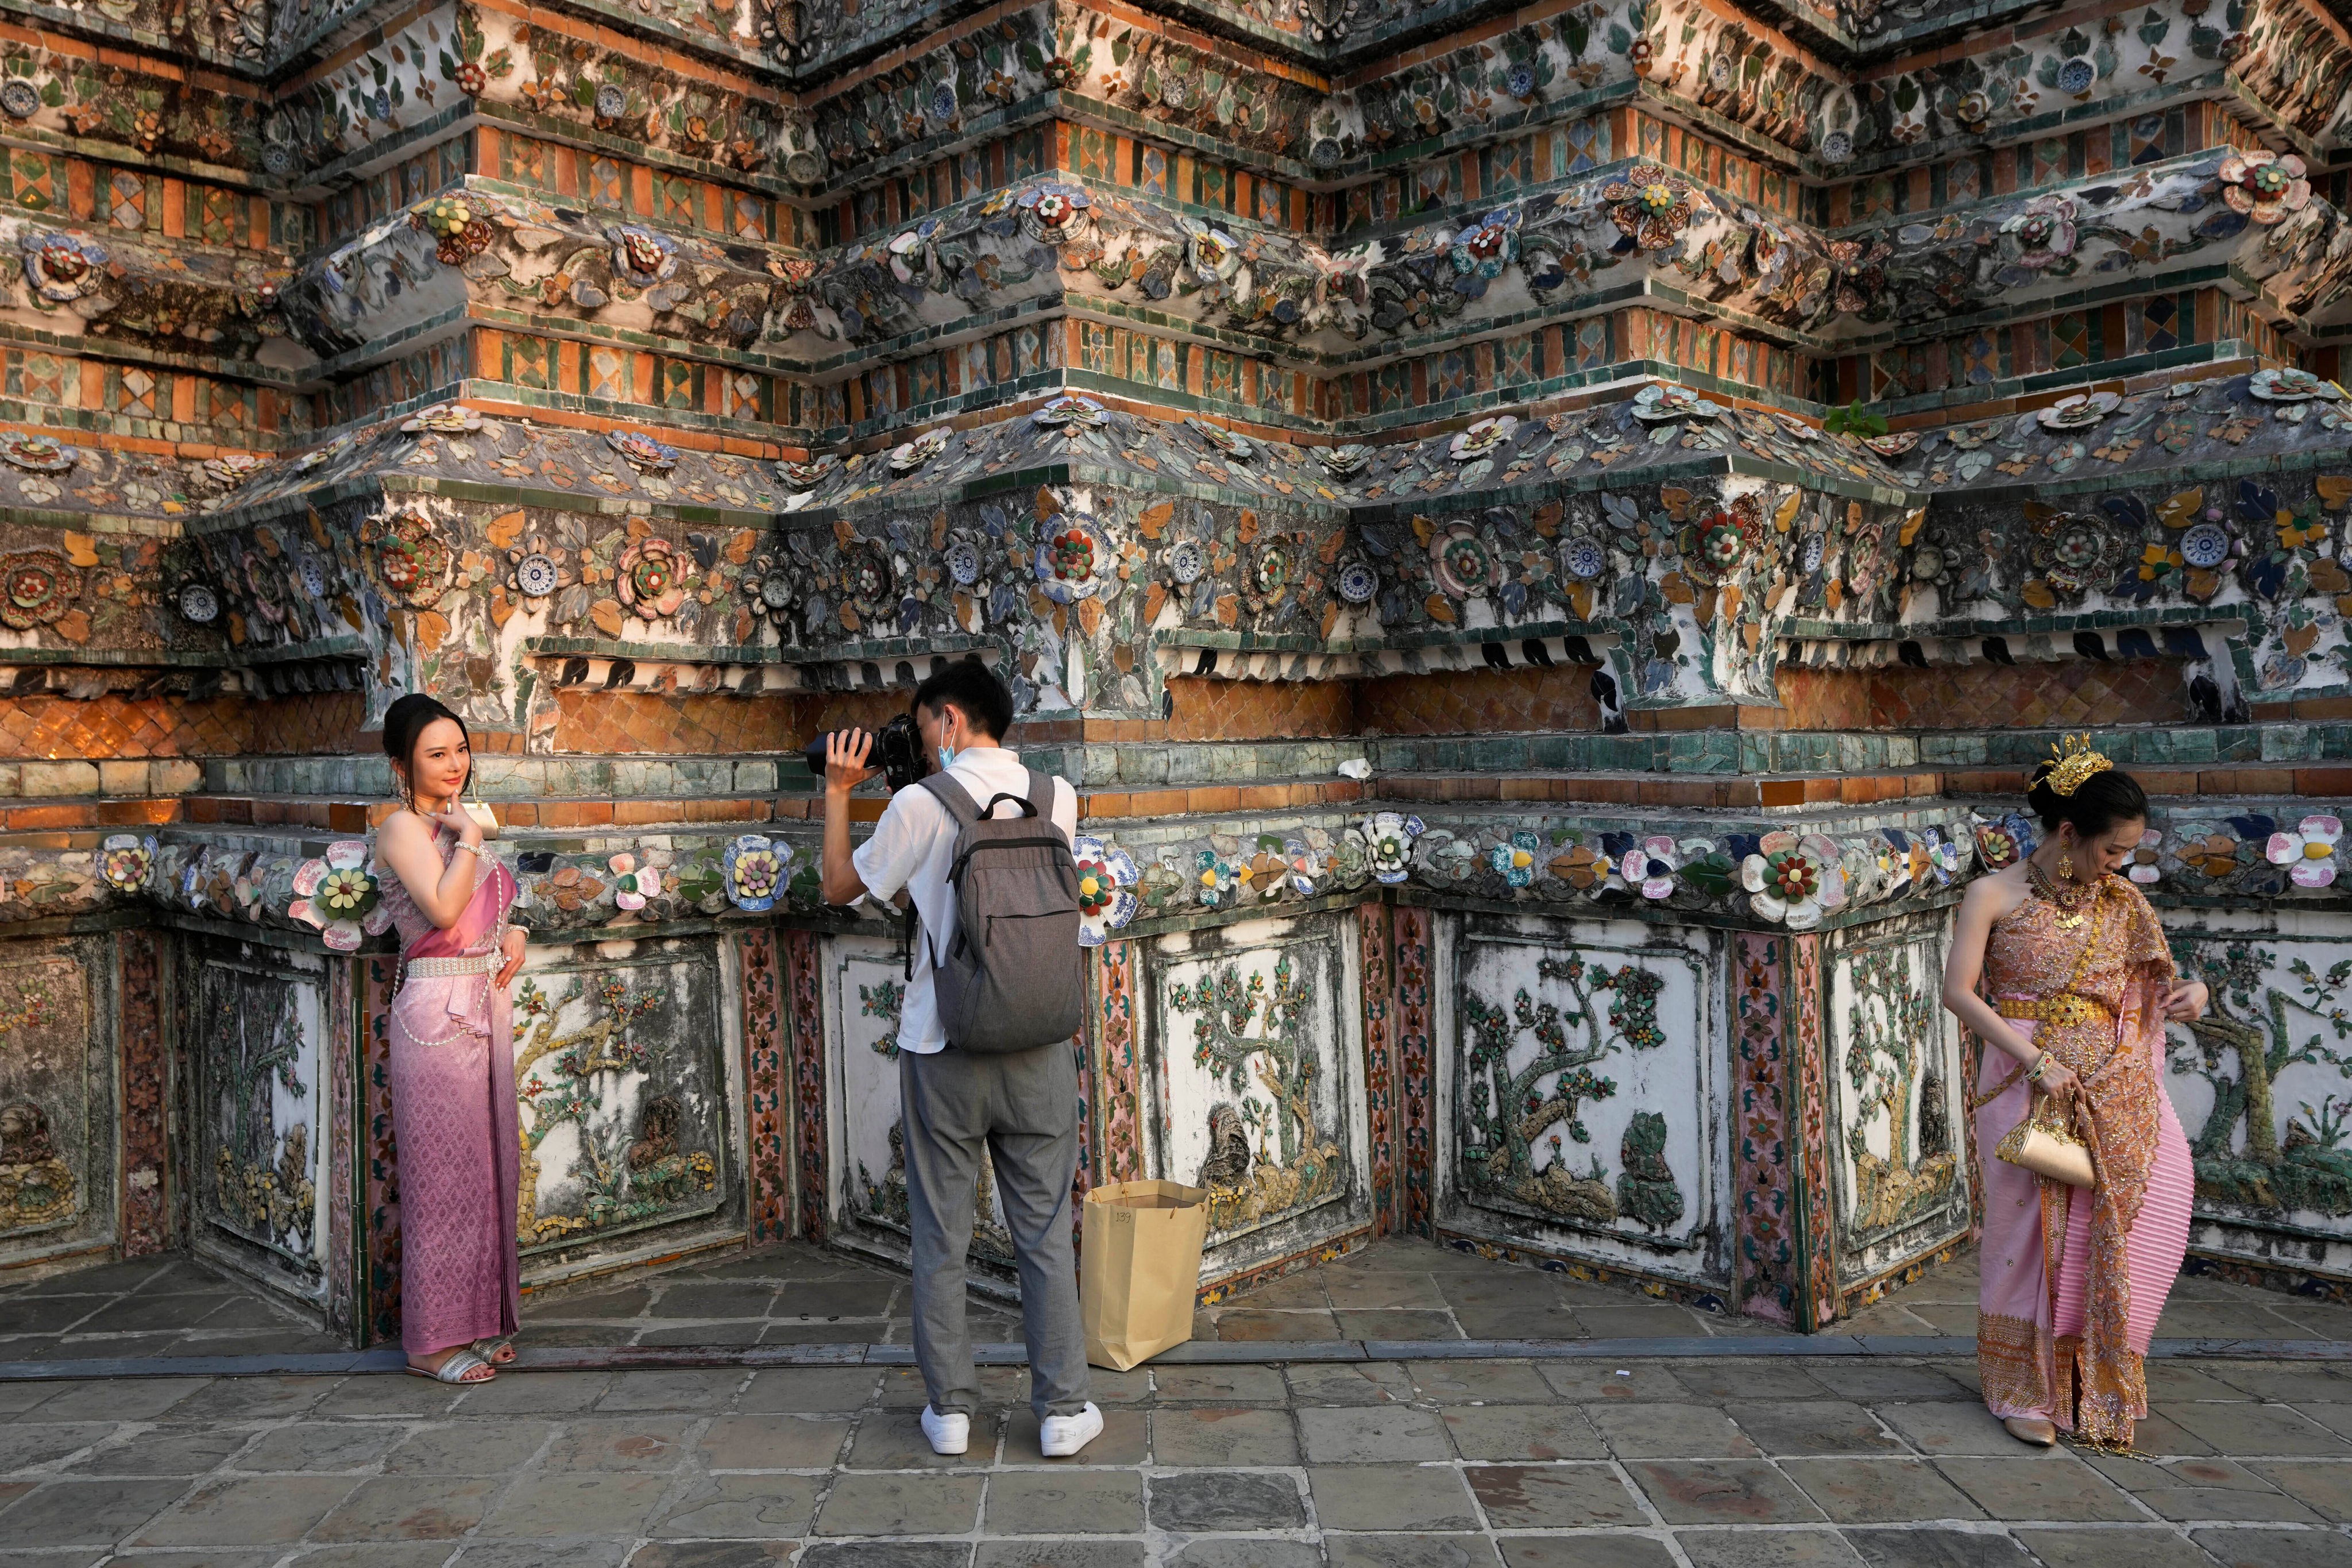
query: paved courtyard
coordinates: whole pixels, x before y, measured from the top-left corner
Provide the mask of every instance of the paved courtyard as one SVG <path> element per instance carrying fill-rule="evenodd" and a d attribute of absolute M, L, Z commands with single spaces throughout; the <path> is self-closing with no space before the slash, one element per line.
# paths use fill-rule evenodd
<path fill-rule="evenodd" d="M 1098 1379 L 1108 1429 L 1079 1461 L 1042 1461 L 1018 1369 L 992 1369 L 970 1456 L 932 1458 L 916 1426 L 922 1393 L 911 1371 L 874 1367 L 511 1374 L 464 1392 L 400 1376 L 129 1379 L 0 1385 L 0 1564 L 67 1568 L 106 1562 L 196 1568 L 562 1564 L 562 1568 L 1232 1568 L 1864 1564 L 1927 1568 L 2352 1564 L 2352 1378 L 2329 1363 L 2160 1362 L 2141 1458 L 2023 1449 L 1983 1414 L 1967 1360 L 1777 1358 L 1491 1360 L 1155 1368 Z"/>

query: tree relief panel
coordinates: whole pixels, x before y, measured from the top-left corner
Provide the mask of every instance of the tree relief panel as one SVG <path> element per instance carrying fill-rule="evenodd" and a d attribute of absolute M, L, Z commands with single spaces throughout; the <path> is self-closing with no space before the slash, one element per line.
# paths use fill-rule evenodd
<path fill-rule="evenodd" d="M 535 952 L 513 988 L 511 1026 L 522 1150 L 517 1239 L 526 1257 L 570 1252 L 586 1243 L 662 1226 L 723 1218 L 740 1200 L 740 1175 L 730 1160 L 731 1013 L 719 1005 L 724 982 L 717 947 L 707 942 L 679 940 Z"/>
<path fill-rule="evenodd" d="M 1460 944 L 1454 991 L 1454 1055 L 1450 1093 L 1454 1183 L 1460 1201 L 1519 1228 L 1598 1232 L 1672 1248 L 1696 1243 L 1707 1212 L 1706 1029 L 1702 959 L 1684 948 L 1559 940 L 1556 935 L 1472 930 Z"/>
<path fill-rule="evenodd" d="M 317 958 L 246 943 L 202 942 L 191 950 L 190 992 L 183 1026 L 192 1033 L 196 1073 L 196 1168 L 194 1173 L 199 1214 L 217 1240 L 232 1237 L 231 1249 L 278 1275 L 289 1274 L 304 1292 L 320 1288 L 323 1253 L 325 1128 L 321 1121 L 324 963 Z"/>
<path fill-rule="evenodd" d="M 1354 1051 L 1339 1002 L 1346 985 L 1345 956 L 1328 924 L 1249 923 L 1154 948 L 1151 988 L 1162 1095 L 1162 1175 L 1208 1190 L 1210 1246 L 1234 1241 L 1330 1205 L 1360 1200 L 1361 1086 L 1350 1069 Z"/>
<path fill-rule="evenodd" d="M 1965 1151 L 1955 1140 L 1961 1081 L 1957 1033 L 1939 1000 L 1942 981 L 1939 935 L 1929 934 L 1844 950 L 1833 960 L 1829 998 L 1844 1262 L 1849 1271 L 1870 1272 L 1894 1258 L 1878 1250 L 1930 1226 L 1965 1226 L 1968 1185 L 1960 1168 Z"/>
<path fill-rule="evenodd" d="M 829 1004 L 835 1025 L 841 1113 L 835 1135 L 840 1152 L 835 1175 L 838 1220 L 880 1227 L 904 1242 L 910 1229 L 899 1068 L 901 1020 L 908 978 L 906 956 L 898 943 L 878 939 L 842 938 L 833 942 Z M 969 1258 L 985 1268 L 1010 1271 L 1015 1260 L 989 1158 L 980 1160 L 976 1218 Z"/>
<path fill-rule="evenodd" d="M 0 948 L 0 1258 L 29 1257 L 104 1235 L 110 1225 L 114 1131 L 110 1031 L 92 1030 L 91 971 L 86 943 L 41 942 Z"/>
<path fill-rule="evenodd" d="M 2210 987 L 2211 1004 L 2205 1018 L 2170 1029 L 2168 1087 L 2196 1166 L 2196 1208 L 2201 1217 L 2218 1217 L 2270 1228 L 2336 1233 L 2352 1241 L 2352 958 L 2343 957 L 2344 939 L 2189 929 L 2170 933 L 2176 963 Z"/>

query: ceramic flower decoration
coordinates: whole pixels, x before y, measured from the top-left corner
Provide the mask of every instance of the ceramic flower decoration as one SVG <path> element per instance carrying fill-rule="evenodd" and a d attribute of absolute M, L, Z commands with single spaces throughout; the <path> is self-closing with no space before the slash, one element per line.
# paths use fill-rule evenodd
<path fill-rule="evenodd" d="M 1256 445 L 1246 437 L 1213 423 L 1196 417 L 1187 419 L 1185 423 L 1204 444 L 1228 459 L 1235 461 L 1248 461 L 1256 456 Z"/>
<path fill-rule="evenodd" d="M 507 576 L 508 586 L 526 599 L 543 600 L 574 581 L 567 568 L 568 553 L 542 535 L 532 535 L 508 552 L 511 569 Z"/>
<path fill-rule="evenodd" d="M 1729 509 L 1713 512 L 1678 532 L 1678 545 L 1686 571 L 1698 581 L 1717 584 L 1736 574 L 1760 549 L 1764 539 L 1763 519 L 1752 498 L 1743 497 Z"/>
<path fill-rule="evenodd" d="M 758 834 L 737 837 L 722 855 L 722 876 L 728 898 L 735 907 L 748 912 L 762 912 L 772 908 L 782 894 L 793 851 L 792 846 Z"/>
<path fill-rule="evenodd" d="M 1893 459 L 1903 456 L 1918 447 L 1921 437 L 1918 433 L 1906 431 L 1864 437 L 1863 444 L 1882 458 Z"/>
<path fill-rule="evenodd" d="M 1599 195 L 1612 220 L 1632 244 L 1644 250 L 1666 249 L 1676 243 L 1704 200 L 1686 183 L 1659 166 L 1643 164 L 1630 168 L 1622 178 L 1605 184 Z"/>
<path fill-rule="evenodd" d="M 1454 599 L 1481 598 L 1503 583 L 1504 566 L 1473 524 L 1457 521 L 1435 531 L 1430 544 L 1431 564 L 1440 590 Z"/>
<path fill-rule="evenodd" d="M 1137 864 L 1124 848 L 1094 837 L 1079 836 L 1072 844 L 1077 868 L 1081 921 L 1079 941 L 1082 946 L 1101 946 L 1108 939 L 1108 931 L 1122 929 L 1132 920 L 1140 903 L 1135 889 L 1140 875 Z"/>
<path fill-rule="evenodd" d="M 806 462 L 780 459 L 773 466 L 777 477 L 795 490 L 807 490 L 816 488 L 841 468 L 839 458 L 827 454 Z"/>
<path fill-rule="evenodd" d="M 59 303 L 75 301 L 94 291 L 104 279 L 110 257 L 103 247 L 65 234 L 27 231 L 20 240 L 26 279 L 42 299 Z"/>
<path fill-rule="evenodd" d="M 1407 880 L 1413 843 L 1425 829 L 1421 817 L 1394 812 L 1381 812 L 1349 829 L 1349 833 L 1363 846 L 1366 865 L 1377 881 L 1392 886 Z"/>
<path fill-rule="evenodd" d="M 2273 833 L 2265 847 L 2265 858 L 2272 864 L 2288 868 L 2289 878 L 2295 885 L 2311 889 L 2332 886 L 2336 875 L 2334 855 L 2344 830 L 2340 818 L 2334 816 L 2313 816 L 2303 818 L 2294 832 Z"/>
<path fill-rule="evenodd" d="M 100 876 L 109 887 L 124 893 L 135 892 L 143 886 L 154 861 L 156 842 L 151 837 L 143 838 L 131 835 L 114 835 L 102 843 L 100 863 Z"/>
<path fill-rule="evenodd" d="M 894 471 L 904 473 L 919 470 L 942 453 L 948 443 L 950 432 L 943 426 L 922 433 L 891 450 L 888 458 L 889 466 Z"/>
<path fill-rule="evenodd" d="M 446 591 L 454 558 L 447 545 L 437 537 L 433 521 L 422 513 L 401 510 L 386 516 L 372 517 L 362 527 L 362 544 L 372 551 L 378 576 L 391 596 L 412 608 L 430 609 Z"/>
<path fill-rule="evenodd" d="M 13 630 L 26 631 L 60 620 L 83 591 L 84 576 L 65 556 L 50 551 L 28 551 L 0 556 L 0 624 Z"/>
<path fill-rule="evenodd" d="M 2266 152 L 2252 153 L 2233 153 L 2223 160 L 2217 175 L 2223 199 L 2231 208 L 2262 226 L 2275 226 L 2307 205 L 2312 195 L 2304 162 L 2295 155 Z"/>
<path fill-rule="evenodd" d="M 1922 836 L 1930 874 L 1938 886 L 1948 886 L 1958 874 L 1963 865 L 1963 847 L 1939 829 L 1930 828 L 1923 831 Z"/>
<path fill-rule="evenodd" d="M 1519 423 L 1515 416 L 1502 415 L 1477 421 L 1454 437 L 1449 446 L 1450 454 L 1457 462 L 1465 462 L 1489 456 L 1509 443 Z"/>
<path fill-rule="evenodd" d="M 1530 886 L 1537 873 L 1541 839 L 1535 833 L 1518 830 L 1487 849 L 1486 858 L 1489 868 L 1503 878 L 1508 886 L 1515 889 Z"/>
<path fill-rule="evenodd" d="M 1091 195 L 1080 185 L 1059 183 L 1050 183 L 1028 188 L 1015 197 L 1013 205 L 1024 235 L 1040 243 L 1059 245 L 1083 237 L 1091 228 Z"/>
<path fill-rule="evenodd" d="M 1620 885 L 1618 859 L 1591 845 L 1578 843 L 1568 847 L 1549 862 L 1549 868 L 1553 875 L 1579 890 L 1596 894 Z"/>
<path fill-rule="evenodd" d="M 1234 894 L 1239 885 L 1239 868 L 1213 850 L 1203 849 L 1195 856 L 1194 869 L 1195 899 L 1202 905 L 1214 908 L 1227 894 Z"/>
<path fill-rule="evenodd" d="M 411 225 L 434 236 L 437 258 L 445 265 L 458 266 L 486 249 L 497 232 L 489 221 L 461 195 L 448 195 L 434 198 L 411 213 Z"/>
<path fill-rule="evenodd" d="M 1188 257 L 1193 270 L 1204 279 L 1220 281 L 1230 279 L 1238 272 L 1243 263 L 1243 257 L 1238 244 L 1232 236 L 1211 226 L 1187 225 L 1192 230 L 1188 246 Z"/>
<path fill-rule="evenodd" d="M 0 459 L 18 468 L 38 473 L 60 473 L 71 469 L 79 459 L 79 451 L 45 436 L 30 432 L 10 430 L 0 433 Z"/>
<path fill-rule="evenodd" d="M 1349 444 L 1337 447 L 1316 448 L 1316 456 L 1328 473 L 1334 479 L 1346 479 L 1361 471 L 1369 463 L 1374 454 L 1370 447 L 1359 444 Z"/>
<path fill-rule="evenodd" d="M 676 465 L 680 456 L 678 449 L 641 432 L 623 430 L 607 432 L 606 444 L 640 473 L 664 474 Z"/>
<path fill-rule="evenodd" d="M 202 467 L 206 477 L 227 488 L 237 488 L 269 467 L 269 459 L 258 456 L 244 454 L 227 454 L 205 460 Z"/>
<path fill-rule="evenodd" d="M 615 565 L 615 591 L 623 605 L 641 618 L 651 622 L 674 615 L 686 600 L 688 578 L 686 560 L 673 542 L 656 535 L 632 542 L 622 553 Z"/>
<path fill-rule="evenodd" d="M 1498 277 L 1519 254 L 1517 232 L 1521 217 L 1516 209 L 1495 210 L 1457 234 L 1448 250 L 1448 259 L 1461 280 L 1455 287 L 1474 299 L 1484 293 L 1484 283 Z"/>
<path fill-rule="evenodd" d="M 1102 588 L 1106 573 L 1114 567 L 1116 549 L 1090 519 L 1076 513 L 1064 513 L 1041 527 L 1041 540 L 1034 553 L 1034 574 L 1044 595 L 1055 603 L 1067 605 L 1093 596 Z"/>
<path fill-rule="evenodd" d="M 1051 399 L 1033 413 L 1031 421 L 1041 428 L 1060 428 L 1074 431 L 1100 427 L 1107 422 L 1108 413 L 1102 405 L 1089 398 L 1075 395 L 1066 395 Z"/>
<path fill-rule="evenodd" d="M 2035 269 L 2052 268 L 2073 257 L 2077 242 L 2074 203 L 2069 196 L 2049 195 L 2029 201 L 2022 210 L 2002 224 L 2000 232 L 2015 244 L 2018 263 Z"/>
<path fill-rule="evenodd" d="M 479 430 L 483 423 L 481 416 L 462 405 L 454 403 L 441 405 L 423 411 L 403 423 L 400 429 L 408 434 L 457 434 Z"/>
<path fill-rule="evenodd" d="M 1724 412 L 1723 408 L 1685 387 L 1671 384 L 1653 383 L 1642 388 L 1633 398 L 1633 412 L 1639 421 L 1649 423 L 1715 418 Z"/>
<path fill-rule="evenodd" d="M 2042 427 L 2052 430 L 2081 429 L 2095 426 L 2115 411 L 2120 403 L 2120 395 L 2108 392 L 2073 395 L 2039 410 L 2035 417 Z"/>
<path fill-rule="evenodd" d="M 1752 910 L 1759 918 L 1782 923 L 1795 931 L 1817 926 L 1825 912 L 1842 906 L 1847 900 L 1841 853 L 1835 842 L 1822 835 L 1781 831 L 1762 836 L 1757 852 L 1747 857 L 1741 866 L 1741 883 L 1750 897 Z"/>
<path fill-rule="evenodd" d="M 1681 858 L 1675 840 L 1662 836 L 1644 838 L 1633 849 L 1626 853 L 1617 869 L 1627 887 L 1636 889 L 1645 899 L 1655 901 L 1671 898 L 1676 888 L 1675 873 Z"/>
<path fill-rule="evenodd" d="M 660 233 L 635 226 L 621 226 L 607 231 L 612 242 L 612 270 L 616 280 L 636 289 L 648 289 L 669 279 L 677 268 L 677 243 Z"/>
<path fill-rule="evenodd" d="M 2344 389 L 2337 383 L 2325 379 L 2305 370 L 2291 368 L 2274 368 L 2257 371 L 2249 377 L 2247 391 L 2260 401 L 2278 403 L 2296 403 L 2315 399 L 2330 401 L 2341 400 L 2345 395 Z"/>
<path fill-rule="evenodd" d="M 304 861 L 295 871 L 291 886 L 295 898 L 287 910 L 288 916 L 318 928 L 326 945 L 336 951 L 354 951 L 365 936 L 378 934 L 391 928 L 390 910 L 382 904 L 378 868 L 368 865 L 368 843 L 361 840 L 339 840 L 330 846 L 324 857 Z"/>
<path fill-rule="evenodd" d="M 651 867 L 640 867 L 633 855 L 625 852 L 612 857 L 608 862 L 609 868 L 615 874 L 611 882 L 617 908 L 633 912 L 645 909 L 649 900 L 660 894 L 661 883 L 658 872 Z"/>
<path fill-rule="evenodd" d="M 2239 868 L 2239 842 L 2231 834 L 2212 826 L 2185 826 L 2180 828 L 2175 854 L 2182 865 L 2210 879 L 2220 880 L 2234 875 Z"/>
<path fill-rule="evenodd" d="M 2154 885 L 2161 879 L 2160 864 L 2163 836 L 2158 829 L 2145 829 L 2140 841 L 2128 857 L 2126 875 L 2131 881 L 2144 885 Z"/>

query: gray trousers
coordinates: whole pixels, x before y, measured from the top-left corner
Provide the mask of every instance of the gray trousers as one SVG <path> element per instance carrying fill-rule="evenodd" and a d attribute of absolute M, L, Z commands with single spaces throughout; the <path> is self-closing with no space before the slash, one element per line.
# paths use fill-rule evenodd
<path fill-rule="evenodd" d="M 953 1048 L 929 1055 L 904 1051 L 899 1059 L 912 1252 L 915 1349 L 933 1411 L 975 1415 L 980 1393 L 966 1322 L 967 1254 L 973 1232 L 980 1160 L 990 1156 L 1016 1258 L 1034 1408 L 1040 1417 L 1077 1414 L 1087 1401 L 1088 1381 L 1072 1239 L 1072 1191 L 1078 1153 L 1078 1088 L 1073 1047 L 1061 1045 L 1008 1055 L 976 1055 Z"/>

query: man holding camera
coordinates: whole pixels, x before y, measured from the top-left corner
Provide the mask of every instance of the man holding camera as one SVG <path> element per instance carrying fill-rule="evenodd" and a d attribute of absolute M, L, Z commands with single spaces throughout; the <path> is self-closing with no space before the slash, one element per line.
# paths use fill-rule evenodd
<path fill-rule="evenodd" d="M 874 737 L 853 729 L 825 738 L 823 883 L 827 902 L 845 906 L 867 896 L 911 903 L 919 921 L 898 1035 L 915 1302 L 915 1348 L 929 1397 L 921 1426 L 936 1454 L 965 1453 L 979 1389 L 966 1325 L 966 1257 L 973 1229 L 980 1160 L 990 1157 L 1016 1255 L 1033 1397 L 1045 1457 L 1074 1456 L 1104 1428 L 1101 1413 L 1090 1400 L 1072 1239 L 1072 1190 L 1079 1148 L 1077 1067 L 1070 1045 L 1082 999 L 1074 859 L 1076 795 L 1067 782 L 1030 772 L 1001 741 L 1013 721 L 1013 700 L 1003 681 L 975 659 L 935 672 L 916 689 L 913 709 L 923 759 L 936 758 L 939 772 L 895 793 L 870 838 L 851 851 L 851 790 L 869 777 Z"/>

